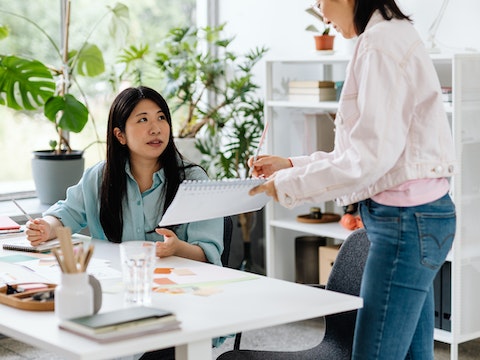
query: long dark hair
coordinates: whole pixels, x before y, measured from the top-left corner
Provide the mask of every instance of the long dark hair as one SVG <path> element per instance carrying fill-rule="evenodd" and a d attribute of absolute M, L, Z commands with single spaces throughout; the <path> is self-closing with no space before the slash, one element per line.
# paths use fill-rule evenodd
<path fill-rule="evenodd" d="M 398 7 L 395 0 L 356 0 L 354 12 L 354 22 L 357 35 L 359 35 L 364 32 L 368 22 L 375 11 L 379 10 L 383 18 L 387 20 L 396 19 L 405 19 L 411 22 L 411 18 L 403 13 Z"/>
<path fill-rule="evenodd" d="M 158 159 L 164 170 L 166 181 L 164 212 L 171 203 L 181 181 L 185 179 L 185 168 L 193 165 L 184 165 L 182 158 L 175 145 L 173 140 L 171 114 L 165 99 L 156 91 L 147 87 L 141 86 L 136 88 L 128 88 L 124 90 L 116 97 L 111 106 L 108 120 L 107 135 L 107 156 L 101 185 L 100 204 L 100 221 L 105 234 L 109 241 L 117 243 L 122 242 L 123 226 L 123 219 L 122 202 L 126 195 L 127 176 L 125 166 L 129 156 L 129 150 L 127 146 L 122 145 L 114 135 L 114 129 L 118 128 L 124 133 L 126 122 L 135 107 L 141 100 L 148 99 L 153 101 L 161 108 L 167 119 L 170 129 L 170 136 L 167 147 Z"/>

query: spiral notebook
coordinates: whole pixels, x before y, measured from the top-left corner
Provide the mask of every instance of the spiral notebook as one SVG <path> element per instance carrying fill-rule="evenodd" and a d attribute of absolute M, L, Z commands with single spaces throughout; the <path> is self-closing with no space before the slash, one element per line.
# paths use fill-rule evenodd
<path fill-rule="evenodd" d="M 159 224 L 160 227 L 227 216 L 260 210 L 271 198 L 263 193 L 252 196 L 248 194 L 250 189 L 266 181 L 265 179 L 250 179 L 204 180 L 196 181 L 192 180 L 188 180 L 181 183 L 175 197 L 165 213 Z"/>
<path fill-rule="evenodd" d="M 36 246 L 32 246 L 30 242 L 24 236 L 16 238 L 11 238 L 2 244 L 2 248 L 5 250 L 11 250 L 18 251 L 31 252 L 38 253 L 47 252 L 55 248 L 60 247 L 60 241 L 57 239 L 55 239 L 48 241 Z M 75 238 L 75 234 L 72 238 L 72 244 L 78 244 L 82 242 L 82 240 L 78 238 Z"/>

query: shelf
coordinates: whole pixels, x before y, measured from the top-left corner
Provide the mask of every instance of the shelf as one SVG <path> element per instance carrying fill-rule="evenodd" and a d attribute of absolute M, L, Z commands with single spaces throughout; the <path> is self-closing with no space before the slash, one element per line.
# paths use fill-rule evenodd
<path fill-rule="evenodd" d="M 336 239 L 345 240 L 351 231 L 344 228 L 337 222 L 329 223 L 317 224 L 313 224 L 301 223 L 295 220 L 289 219 L 278 219 L 276 220 L 271 220 L 269 224 L 270 226 L 289 230 L 303 232 L 314 235 L 328 237 Z"/>
<path fill-rule="evenodd" d="M 272 63 L 295 64 L 316 64 L 320 63 L 325 64 L 329 64 L 348 63 L 351 58 L 350 56 L 334 54 L 328 55 L 313 53 L 312 56 L 304 58 L 287 58 L 271 60 L 267 60 L 267 63 Z"/>
<path fill-rule="evenodd" d="M 435 328 L 434 331 L 434 340 L 449 344 L 453 343 L 452 342 L 452 336 L 451 332 L 444 330 L 440 330 L 442 329 Z"/>
<path fill-rule="evenodd" d="M 322 112 L 326 111 L 330 111 L 335 112 L 338 108 L 338 102 L 334 101 L 316 102 L 300 102 L 284 101 L 270 100 L 272 101 L 267 101 L 266 105 L 270 107 L 284 107 L 289 108 L 310 109 L 314 109 L 321 110 Z"/>

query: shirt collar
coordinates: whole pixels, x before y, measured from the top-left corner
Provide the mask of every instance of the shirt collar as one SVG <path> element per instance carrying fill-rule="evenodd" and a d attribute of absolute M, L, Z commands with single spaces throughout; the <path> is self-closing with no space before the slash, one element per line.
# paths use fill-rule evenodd
<path fill-rule="evenodd" d="M 153 182 L 152 189 L 153 189 L 164 183 L 165 183 L 165 173 L 163 168 L 161 168 L 153 174 Z M 130 177 L 131 180 L 135 181 L 135 180 L 131 172 L 131 169 L 129 160 L 127 160 L 125 166 L 125 170 L 126 174 Z"/>

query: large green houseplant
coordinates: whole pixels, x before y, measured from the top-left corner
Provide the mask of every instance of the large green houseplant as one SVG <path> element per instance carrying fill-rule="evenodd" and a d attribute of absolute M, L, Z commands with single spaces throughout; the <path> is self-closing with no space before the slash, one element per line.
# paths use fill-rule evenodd
<path fill-rule="evenodd" d="M 200 27 L 192 26 L 172 28 L 159 45 L 159 49 L 152 60 L 149 47 L 145 45 L 130 46 L 120 55 L 120 60 L 125 66 L 125 76 L 131 81 L 138 83 L 146 81 L 153 74 L 162 81 L 162 93 L 166 98 L 171 108 L 177 145 L 179 140 L 191 140 L 200 154 L 197 160 L 208 171 L 211 178 L 221 179 L 230 178 L 244 178 L 248 176 L 248 159 L 255 152 L 263 130 L 263 101 L 256 95 L 259 87 L 254 81 L 253 68 L 269 50 L 265 47 L 255 48 L 243 54 L 238 54 L 231 49 L 234 37 L 226 37 L 224 33 L 226 23 L 213 27 Z M 251 230 L 256 213 L 238 215 L 247 257 Z M 190 153 L 185 151 L 181 145 L 180 150 L 189 158 Z"/>
<path fill-rule="evenodd" d="M 240 55 L 231 50 L 232 38 L 225 37 L 223 33 L 226 23 L 215 27 L 188 27 L 172 29 L 164 41 L 162 50 L 157 53 L 156 62 L 166 82 L 164 93 L 174 105 L 173 112 L 183 112 L 183 118 L 179 128 L 178 137 L 196 137 L 196 146 L 203 156 L 201 162 L 209 173 L 210 177 L 219 179 L 247 177 L 249 171 L 247 162 L 256 150 L 263 130 L 264 104 L 257 94 L 259 88 L 253 78 L 253 68 L 269 50 L 265 47 L 255 48 Z M 250 236 L 256 213 L 238 214 L 238 221 L 241 229 L 245 252 L 242 268 L 250 271 Z"/>
<path fill-rule="evenodd" d="M 85 40 L 77 50 L 69 47 L 71 0 L 60 0 L 60 44 L 33 20 L 22 15 L 0 10 L 13 21 L 21 20 L 38 30 L 37 33 L 43 35 L 47 45 L 51 48 L 57 59 L 57 63 L 52 65 L 43 59 L 35 59 L 20 55 L 0 54 L 0 104 L 21 111 L 42 111 L 44 116 L 52 123 L 57 134 L 57 140 L 49 140 L 50 149 L 35 151 L 32 163 L 32 171 L 38 196 L 41 202 L 50 204 L 64 197 L 66 188 L 80 180 L 84 167 L 83 150 L 72 150 L 68 136 L 69 132 L 79 133 L 83 130 L 90 116 L 84 95 L 76 76 L 95 77 L 105 72 L 105 64 L 102 52 L 96 45 L 89 42 L 90 36 L 107 14 L 111 16 L 110 36 L 113 38 L 122 32 L 116 30 L 125 26 L 128 18 L 128 8 L 122 4 L 117 4 L 113 7 L 108 7 L 107 13 L 95 24 Z M 0 39 L 5 38 L 9 35 L 9 27 L 3 24 L 0 28 Z"/>

